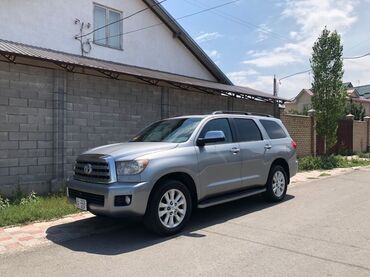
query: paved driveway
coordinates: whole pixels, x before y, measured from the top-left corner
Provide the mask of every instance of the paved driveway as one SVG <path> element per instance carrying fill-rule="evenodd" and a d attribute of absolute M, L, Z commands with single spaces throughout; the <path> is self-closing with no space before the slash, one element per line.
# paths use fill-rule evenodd
<path fill-rule="evenodd" d="M 370 276 L 370 169 L 362 169 L 342 175 L 291 187 L 286 201 L 276 205 L 269 205 L 263 202 L 259 196 L 224 205 L 197 211 L 190 224 L 183 234 L 170 239 L 157 238 L 144 230 L 140 224 L 110 221 L 91 218 L 72 223 L 66 223 L 65 228 L 73 229 L 77 223 L 88 227 L 103 224 L 107 227 L 107 231 L 64 242 L 57 241 L 53 244 L 35 248 L 26 251 L 0 256 L 0 276 L 176 276 L 360 276 Z M 51 226 L 49 239 L 53 240 L 53 228 Z"/>

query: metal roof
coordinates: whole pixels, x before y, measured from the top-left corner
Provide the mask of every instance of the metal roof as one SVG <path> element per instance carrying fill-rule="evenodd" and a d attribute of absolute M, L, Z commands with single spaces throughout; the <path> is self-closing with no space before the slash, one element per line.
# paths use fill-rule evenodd
<path fill-rule="evenodd" d="M 7 41 L 0 39 L 0 54 L 13 63 L 17 63 L 17 57 L 30 58 L 53 63 L 69 71 L 73 72 L 78 68 L 88 68 L 99 72 L 99 73 L 118 80 L 121 75 L 131 76 L 150 83 L 157 86 L 159 82 L 164 82 L 176 87 L 183 89 L 195 89 L 211 93 L 220 93 L 238 97 L 272 102 L 273 101 L 283 102 L 287 99 L 276 97 L 271 94 L 265 93 L 251 88 L 224 84 L 209 81 L 170 73 L 156 70 L 111 62 L 66 53 L 43 48 Z"/>
<path fill-rule="evenodd" d="M 142 0 L 162 21 L 185 46 L 220 83 L 231 85 L 233 84 L 217 65 L 213 61 L 199 46 L 186 31 L 166 9 L 156 0 Z"/>
<path fill-rule="evenodd" d="M 359 95 L 365 98 L 370 99 L 370 85 L 361 85 L 363 86 L 358 86 L 354 88 L 358 91 Z"/>

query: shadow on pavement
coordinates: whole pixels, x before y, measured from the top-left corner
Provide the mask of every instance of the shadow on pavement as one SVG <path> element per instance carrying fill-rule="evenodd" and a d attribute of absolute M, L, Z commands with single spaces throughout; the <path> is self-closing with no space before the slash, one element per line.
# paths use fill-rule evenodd
<path fill-rule="evenodd" d="M 175 236 L 165 238 L 156 236 L 147 230 L 142 223 L 123 219 L 117 219 L 98 217 L 94 217 L 60 225 L 51 227 L 47 231 L 47 239 L 57 244 L 74 251 L 78 251 L 102 255 L 117 255 L 145 248 L 168 240 L 180 236 L 188 236 L 196 239 L 206 236 L 196 232 L 202 229 L 214 225 L 258 211 L 280 204 L 281 203 L 267 203 L 258 195 L 225 204 L 204 209 L 195 210 L 187 226 L 183 232 Z M 289 201 L 295 197 L 291 195 L 287 195 L 284 202 Z"/>

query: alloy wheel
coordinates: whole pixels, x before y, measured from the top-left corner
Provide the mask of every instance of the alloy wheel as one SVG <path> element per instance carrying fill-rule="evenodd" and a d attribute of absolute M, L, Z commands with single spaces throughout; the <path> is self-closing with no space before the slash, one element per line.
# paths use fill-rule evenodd
<path fill-rule="evenodd" d="M 279 198 L 280 197 L 284 194 L 286 183 L 284 174 L 280 171 L 276 171 L 273 177 L 272 185 L 272 189 L 275 196 Z"/>
<path fill-rule="evenodd" d="M 159 203 L 158 210 L 158 215 L 161 222 L 164 226 L 171 229 L 176 227 L 181 224 L 185 217 L 186 216 L 187 206 L 185 195 L 178 189 L 172 189 L 165 192 L 161 199 Z"/>

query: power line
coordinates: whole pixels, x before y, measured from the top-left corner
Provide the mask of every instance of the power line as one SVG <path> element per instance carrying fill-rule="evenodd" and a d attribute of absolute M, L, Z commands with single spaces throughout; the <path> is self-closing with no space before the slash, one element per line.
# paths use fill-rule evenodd
<path fill-rule="evenodd" d="M 287 78 L 302 74 L 307 73 L 311 71 L 311 69 L 307 69 L 309 70 L 306 70 L 294 73 L 286 76 L 279 79 L 279 82 L 284 79 L 288 79 Z"/>
<path fill-rule="evenodd" d="M 362 58 L 368 56 L 370 56 L 370 52 L 368 53 L 367 53 L 363 55 L 351 57 L 345 57 L 342 59 L 347 60 L 353 60 Z"/>
<path fill-rule="evenodd" d="M 210 11 L 221 7 L 235 3 L 241 1 L 239 0 L 233 0 L 235 1 L 231 1 L 215 6 L 189 14 L 177 18 L 174 20 L 180 20 L 193 16 Z M 144 27 L 130 31 L 125 32 L 115 35 L 110 36 L 95 40 L 94 41 L 106 40 L 107 38 L 111 38 L 129 34 L 137 32 L 148 29 L 159 26 L 165 24 L 162 22 L 160 23 L 159 23 Z"/>
<path fill-rule="evenodd" d="M 232 4 L 238 2 L 240 2 L 240 0 L 236 0 L 234 1 L 226 2 L 226 3 L 215 6 L 199 11 L 192 14 L 186 15 L 179 18 L 177 20 L 183 19 L 191 16 L 199 14 L 213 10 L 224 6 Z"/>
<path fill-rule="evenodd" d="M 248 28 L 252 29 L 256 29 L 263 32 L 271 34 L 273 38 L 282 40 L 287 41 L 291 40 L 290 39 L 286 37 L 267 28 L 262 27 L 251 22 L 242 19 L 233 15 L 229 14 L 225 12 L 217 11 L 212 11 L 212 13 L 216 14 L 228 20 Z M 190 4 L 195 5 L 199 7 L 206 7 L 206 6 L 196 2 L 194 1 L 186 0 L 184 0 Z"/>
<path fill-rule="evenodd" d="M 307 73 L 313 70 L 311 69 L 307 69 L 309 70 L 306 70 L 294 73 L 283 77 L 278 80 L 280 81 L 287 78 L 302 74 Z M 363 58 L 367 56 L 370 56 L 370 52 L 359 56 L 349 57 L 343 57 L 343 60 L 352 60 L 359 59 Z"/>
<path fill-rule="evenodd" d="M 127 16 L 115 21 L 105 25 L 98 28 L 94 29 L 91 31 L 83 35 L 77 36 L 76 37 L 76 38 L 80 38 L 85 37 L 94 33 L 99 30 L 103 29 L 109 26 L 125 20 L 130 18 L 147 10 L 151 8 L 159 5 L 168 0 L 161 0 L 163 1 L 156 2 L 156 4 L 150 6 L 135 12 Z"/>

